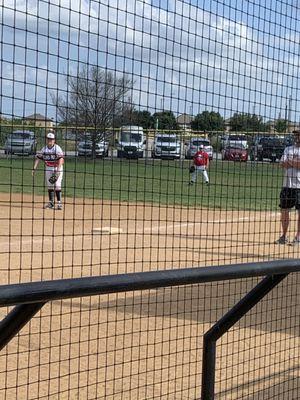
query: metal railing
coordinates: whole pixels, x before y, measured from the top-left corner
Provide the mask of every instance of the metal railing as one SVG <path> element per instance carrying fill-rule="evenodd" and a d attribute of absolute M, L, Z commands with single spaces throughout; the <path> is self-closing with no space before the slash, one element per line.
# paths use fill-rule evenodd
<path fill-rule="evenodd" d="M 300 259 L 263 262 L 209 267 L 134 273 L 93 277 L 67 279 L 6 285 L 0 286 L 0 307 L 9 306 L 15 306 L 0 323 L 0 350 L 4 348 L 22 328 L 47 303 L 52 301 L 72 298 L 132 291 L 154 289 L 166 287 L 186 285 L 264 276 L 265 278 L 260 282 L 204 334 L 203 351 L 202 382 L 201 400 L 214 400 L 215 386 L 216 341 L 225 333 L 286 277 L 291 273 L 300 272 Z"/>

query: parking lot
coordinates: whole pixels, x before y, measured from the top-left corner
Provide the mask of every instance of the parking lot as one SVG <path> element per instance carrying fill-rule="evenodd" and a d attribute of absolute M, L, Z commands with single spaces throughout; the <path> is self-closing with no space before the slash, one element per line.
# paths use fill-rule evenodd
<path fill-rule="evenodd" d="M 158 162 L 161 160 L 160 159 L 152 157 L 152 153 L 150 149 L 145 153 L 145 157 L 143 159 L 135 160 L 136 161 L 140 161 L 142 162 L 143 160 L 150 159 L 154 162 Z M 19 158 L 23 156 L 18 155 L 6 155 L 3 149 L 0 149 L 0 158 Z M 107 157 L 104 159 L 108 159 L 112 158 L 117 159 L 117 150 L 113 149 L 109 149 L 109 153 Z M 224 162 L 228 162 L 222 160 L 222 153 L 220 152 L 213 152 L 213 160 L 223 161 Z M 67 158 L 73 158 L 77 157 L 77 152 L 75 151 L 67 151 L 65 154 Z M 265 159 L 261 161 L 256 161 L 258 160 L 253 161 L 249 159 L 247 162 L 250 163 L 255 163 L 270 162 L 269 160 Z M 183 154 L 180 159 L 181 161 L 185 160 L 185 158 Z M 33 156 L 24 156 L 26 158 L 33 158 Z M 122 160 L 121 158 L 120 161 Z"/>
<path fill-rule="evenodd" d="M 203 141 L 208 143 L 210 150 L 204 148 L 206 152 L 210 151 L 210 158 L 214 160 L 254 162 L 262 162 L 279 161 L 281 154 L 286 146 L 291 144 L 287 139 L 282 143 L 280 148 L 275 148 L 271 147 L 271 143 L 279 142 L 280 139 L 273 136 L 267 138 L 264 136 L 258 136 L 255 138 L 246 140 L 243 142 L 236 143 L 236 141 L 226 143 L 223 136 L 212 136 L 210 141 L 204 136 L 196 136 L 191 132 L 191 137 L 181 138 L 177 134 L 176 150 L 176 154 L 172 151 L 168 154 L 167 148 L 161 146 L 164 144 L 160 142 L 160 147 L 165 150 L 160 154 L 157 150 L 158 145 L 157 140 L 157 136 L 144 136 L 143 159 L 177 159 L 182 160 L 187 159 L 191 159 L 193 154 L 191 150 L 192 139 L 199 142 Z M 91 158 L 92 152 L 92 145 L 89 138 L 89 148 L 84 152 L 79 147 L 79 143 L 86 143 L 82 140 L 79 142 L 73 139 L 59 138 L 58 142 L 65 151 L 67 157 L 71 157 Z M 105 154 L 97 151 L 95 156 L 105 158 L 135 158 L 134 152 L 121 154 L 118 145 L 110 137 L 110 142 L 106 142 Z M 6 154 L 5 145 L 0 150 L 0 158 L 7 157 L 19 157 L 23 154 Z M 263 151 L 259 153 L 259 149 L 263 140 L 270 145 Z M 226 150 L 233 148 L 233 154 L 228 155 L 229 151 Z M 238 152 L 245 152 L 243 159 Z M 32 155 L 24 154 L 24 157 L 32 157 Z M 167 146 L 172 147 L 171 139 Z M 226 135 L 229 137 L 237 137 L 237 135 Z M 159 136 L 169 137 L 165 133 Z M 41 143 L 37 148 L 41 148 Z M 194 152 L 198 150 L 194 147 Z M 238 150 L 239 145 L 242 149 Z M 172 135 L 176 138 L 176 134 Z"/>

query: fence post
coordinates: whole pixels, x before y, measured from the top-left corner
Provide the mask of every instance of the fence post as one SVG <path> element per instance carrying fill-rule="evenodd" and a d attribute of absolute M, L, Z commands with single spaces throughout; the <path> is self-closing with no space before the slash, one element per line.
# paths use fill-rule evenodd
<path fill-rule="evenodd" d="M 0 350 L 2 350 L 14 337 L 33 317 L 47 302 L 41 302 L 39 303 L 27 304 L 23 304 L 15 306 L 9 313 L 0 323 Z"/>
<path fill-rule="evenodd" d="M 216 341 L 225 333 L 250 310 L 264 297 L 286 277 L 288 273 L 285 274 L 281 274 L 269 276 L 266 277 L 248 293 L 205 333 L 203 340 L 202 380 L 202 389 L 201 400 L 213 400 L 215 393 L 215 375 L 216 353 Z"/>

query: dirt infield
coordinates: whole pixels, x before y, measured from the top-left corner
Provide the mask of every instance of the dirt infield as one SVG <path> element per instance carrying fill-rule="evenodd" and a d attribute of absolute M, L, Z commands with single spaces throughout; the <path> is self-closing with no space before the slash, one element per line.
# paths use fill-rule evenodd
<path fill-rule="evenodd" d="M 0 354 L 0 399 L 194 399 L 200 397 L 202 334 L 258 281 L 252 280 L 104 296 L 71 301 L 55 302 L 44 307 L 40 314 Z M 279 215 L 273 212 L 210 210 L 139 204 L 95 201 L 83 199 L 67 199 L 64 211 L 42 210 L 43 198 L 15 194 L 0 194 L 0 252 L 1 284 L 129 272 L 228 264 L 233 263 L 299 257 L 299 248 L 272 244 L 279 234 Z M 240 399 L 279 398 L 288 384 L 290 398 L 299 398 L 297 391 L 298 370 L 299 328 L 295 322 L 299 318 L 297 275 L 289 278 L 222 340 L 218 350 L 217 399 Z M 119 228 L 120 234 L 92 235 L 92 228 Z M 1 310 L 1 316 L 5 316 L 6 310 Z"/>
<path fill-rule="evenodd" d="M 2 194 L 0 198 L 1 205 L 0 214 L 0 239 L 1 283 L 13 283 L 37 280 L 122 273 L 126 272 L 199 266 L 204 266 L 292 257 L 298 256 L 300 249 L 287 246 L 277 246 L 272 243 L 279 234 L 279 213 L 268 212 L 209 210 L 140 204 L 92 201 L 84 199 L 68 199 L 64 211 L 42 210 L 43 199 L 37 196 L 33 199 L 29 196 Z M 123 233 L 115 235 L 92 235 L 92 229 L 98 227 L 112 227 L 121 229 Z"/>

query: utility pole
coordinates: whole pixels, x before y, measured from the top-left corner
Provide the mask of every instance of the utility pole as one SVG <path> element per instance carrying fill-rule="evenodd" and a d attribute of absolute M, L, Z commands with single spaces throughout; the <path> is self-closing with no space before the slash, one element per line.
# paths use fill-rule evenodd
<path fill-rule="evenodd" d="M 284 117 L 286 125 L 286 129 L 285 131 L 287 134 L 288 130 L 288 124 L 289 126 L 288 121 L 288 106 L 286 101 L 285 112 L 285 117 Z"/>
<path fill-rule="evenodd" d="M 287 127 L 288 133 L 290 132 L 290 128 L 291 116 L 291 109 L 292 97 L 290 94 L 289 98 L 288 107 L 288 116 Z"/>
<path fill-rule="evenodd" d="M 287 125 L 286 126 L 286 132 L 289 133 L 290 129 L 291 110 L 291 107 L 292 97 L 290 94 L 288 101 L 286 102 L 285 113 L 285 120 Z"/>
<path fill-rule="evenodd" d="M 284 117 L 285 121 L 287 121 L 288 115 L 288 106 L 286 101 L 285 112 L 285 119 Z"/>

